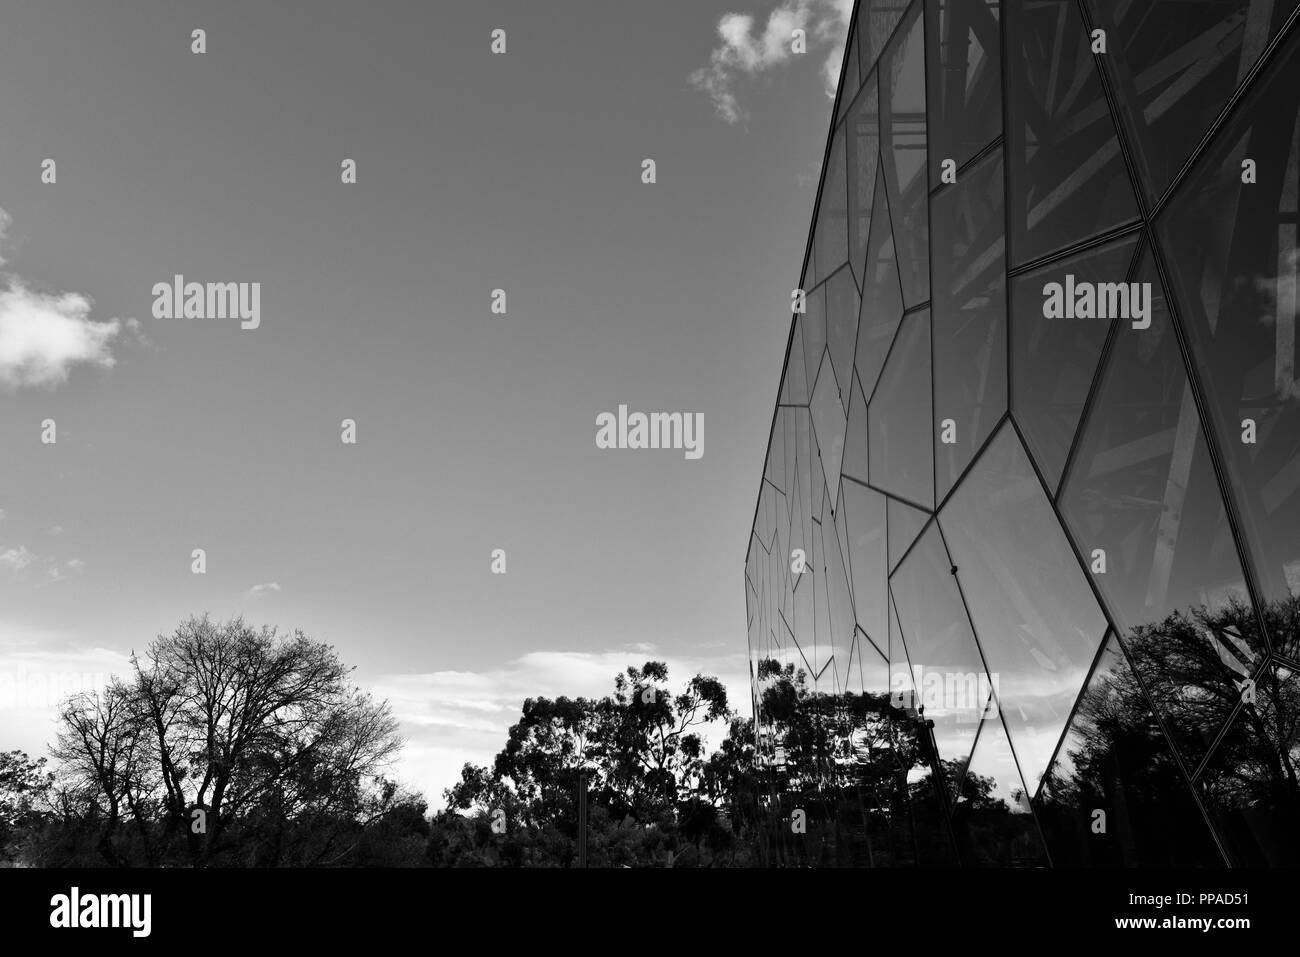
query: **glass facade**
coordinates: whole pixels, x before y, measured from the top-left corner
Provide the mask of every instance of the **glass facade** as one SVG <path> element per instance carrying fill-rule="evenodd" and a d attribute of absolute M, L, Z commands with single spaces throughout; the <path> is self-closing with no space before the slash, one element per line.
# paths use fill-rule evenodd
<path fill-rule="evenodd" d="M 756 738 L 774 860 L 794 866 L 1300 866 L 1300 374 L 1297 365 L 1300 194 L 1300 10 L 1295 0 L 1115 3 L 1104 0 L 859 0 L 851 25 L 801 283 L 807 306 L 794 316 L 744 572 Z"/>

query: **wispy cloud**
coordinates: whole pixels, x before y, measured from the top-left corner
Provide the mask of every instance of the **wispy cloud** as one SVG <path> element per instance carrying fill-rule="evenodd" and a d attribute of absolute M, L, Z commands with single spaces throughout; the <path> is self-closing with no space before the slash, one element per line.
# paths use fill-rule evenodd
<path fill-rule="evenodd" d="M 16 548 L 11 547 L 0 551 L 0 564 L 15 573 L 23 571 L 36 560 L 36 556 L 21 544 Z"/>
<path fill-rule="evenodd" d="M 252 599 L 256 599 L 261 598 L 269 594 L 281 592 L 282 588 L 278 582 L 272 581 L 272 582 L 256 584 L 248 590 L 247 596 Z"/>
<path fill-rule="evenodd" d="M 728 123 L 742 122 L 748 115 L 736 92 L 737 81 L 744 77 L 753 78 L 794 59 L 792 36 L 794 29 L 804 29 L 808 44 L 808 55 L 819 55 L 825 51 L 821 69 L 829 97 L 834 95 L 853 6 L 852 0 L 785 0 L 768 14 L 761 28 L 755 28 L 760 19 L 751 13 L 727 13 L 720 18 L 716 30 L 719 42 L 711 53 L 709 64 L 693 72 L 688 78 L 691 85 L 708 94 L 719 116 Z"/>
<path fill-rule="evenodd" d="M 31 386 L 55 387 L 66 381 L 73 366 L 81 365 L 110 368 L 116 363 L 110 346 L 124 329 L 137 337 L 141 336 L 139 321 L 132 319 L 90 320 L 92 301 L 84 295 L 73 292 L 44 293 L 32 290 L 20 276 L 5 275 L 0 292 L 0 385 L 12 389 Z M 6 246 L 12 218 L 0 208 L 0 247 Z"/>

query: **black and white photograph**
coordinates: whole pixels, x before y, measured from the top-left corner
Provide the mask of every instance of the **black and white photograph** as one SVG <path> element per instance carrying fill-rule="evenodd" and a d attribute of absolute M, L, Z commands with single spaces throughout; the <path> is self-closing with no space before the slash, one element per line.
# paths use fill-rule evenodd
<path fill-rule="evenodd" d="M 350 944 L 454 920 L 499 899 L 537 908 L 560 942 L 618 911 L 613 940 L 636 941 L 642 907 L 711 915 L 760 907 L 783 924 L 848 919 L 897 919 L 917 947 L 946 919 L 1070 937 L 1239 946 L 1286 929 L 1300 846 L 1300 1 L 1259 0 L 0 0 L 0 924 L 16 946 Z M 195 917 L 195 900 L 235 899 L 220 920 Z M 476 934 L 516 934 L 479 913 Z"/>

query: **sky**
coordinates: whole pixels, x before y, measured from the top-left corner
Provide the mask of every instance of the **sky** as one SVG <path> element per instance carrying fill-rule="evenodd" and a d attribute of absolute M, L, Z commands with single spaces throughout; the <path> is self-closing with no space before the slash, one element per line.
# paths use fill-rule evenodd
<path fill-rule="evenodd" d="M 526 696 L 606 694 L 624 666 L 666 659 L 675 687 L 698 670 L 723 678 L 739 711 L 749 713 L 743 564 L 823 151 L 851 2 L 843 0 L 460 2 L 23 2 L 8 5 L 0 38 L 0 609 L 0 748 L 46 753 L 58 696 L 124 669 L 127 655 L 196 612 L 299 630 L 334 646 L 362 686 L 391 701 L 408 744 L 395 773 L 437 804 L 464 762 L 490 763 Z M 596 447 L 596 417 L 619 409 L 702 414 L 704 453 Z M 228 318 L 155 318 L 155 283 L 261 283 L 257 329 Z M 807 54 L 789 53 L 793 28 L 807 29 Z M 506 574 L 491 573 L 493 549 L 505 551 Z M 505 30 L 506 53 L 490 52 L 494 29 Z M 192 550 L 204 549 L 206 573 L 192 573 Z M 192 30 L 205 30 L 206 52 L 192 53 Z M 341 441 L 343 419 L 356 422 L 356 443 Z M 494 289 L 506 291 L 506 314 L 492 312 Z M 356 161 L 356 183 L 341 182 L 345 159 Z M 643 159 L 655 160 L 655 183 L 643 183 Z"/>

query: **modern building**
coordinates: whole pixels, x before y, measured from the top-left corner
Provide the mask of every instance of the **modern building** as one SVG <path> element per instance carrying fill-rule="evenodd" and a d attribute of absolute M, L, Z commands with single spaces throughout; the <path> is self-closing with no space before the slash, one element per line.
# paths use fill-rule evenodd
<path fill-rule="evenodd" d="M 852 22 L 784 364 L 745 569 L 757 749 L 768 772 L 773 839 L 783 860 L 887 864 L 1199 866 L 1300 864 L 1300 371 L 1297 366 L 1297 212 L 1300 199 L 1300 26 L 1296 0 L 859 0 Z"/>

